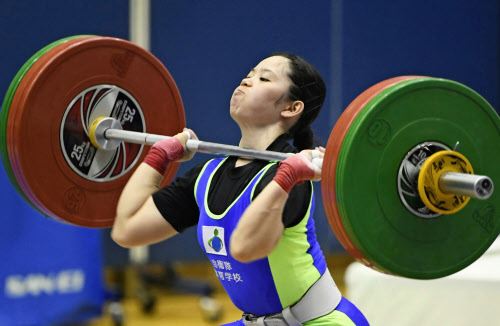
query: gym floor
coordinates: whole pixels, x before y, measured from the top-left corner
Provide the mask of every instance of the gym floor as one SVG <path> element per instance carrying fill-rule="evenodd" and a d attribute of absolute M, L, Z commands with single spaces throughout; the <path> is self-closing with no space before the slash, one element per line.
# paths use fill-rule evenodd
<path fill-rule="evenodd" d="M 221 307 L 222 315 L 212 322 L 200 306 L 200 297 L 195 295 L 175 293 L 167 289 L 151 288 L 151 292 L 156 298 L 156 303 L 153 310 L 148 313 L 144 311 L 142 302 L 139 298 L 136 290 L 138 285 L 137 271 L 128 267 L 123 274 L 125 276 L 120 283 L 125 292 L 120 306 L 123 310 L 123 323 L 117 324 L 111 313 L 111 306 L 105 305 L 102 317 L 91 322 L 88 326 L 140 326 L 144 325 L 153 326 L 177 325 L 188 326 L 198 326 L 202 325 L 212 326 L 232 322 L 240 318 L 242 312 L 233 305 L 217 279 L 210 263 L 202 263 L 198 264 L 187 264 L 177 265 L 173 268 L 180 276 L 209 282 L 215 289 L 214 299 Z M 346 268 L 353 260 L 350 256 L 344 255 L 327 256 L 327 264 L 332 275 L 341 292 L 345 295 L 344 273 Z M 116 284 L 116 272 L 107 271 L 107 283 Z M 155 266 L 150 267 L 152 272 L 161 267 Z"/>

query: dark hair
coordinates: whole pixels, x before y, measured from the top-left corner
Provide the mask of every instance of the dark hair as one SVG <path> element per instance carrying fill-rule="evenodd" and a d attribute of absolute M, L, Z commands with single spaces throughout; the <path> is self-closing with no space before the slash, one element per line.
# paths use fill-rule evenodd
<path fill-rule="evenodd" d="M 314 135 L 313 131 L 310 126 L 312 122 L 316 119 L 320 111 L 326 96 L 326 86 L 320 74 L 312 65 L 302 58 L 294 54 L 280 52 L 272 55 L 275 56 L 281 56 L 290 60 L 290 71 L 288 75 L 292 82 L 288 91 L 288 99 L 294 101 L 299 100 L 304 103 L 304 109 L 299 119 L 287 132 L 288 137 L 293 140 L 293 145 L 299 150 L 308 149 L 313 147 Z"/>

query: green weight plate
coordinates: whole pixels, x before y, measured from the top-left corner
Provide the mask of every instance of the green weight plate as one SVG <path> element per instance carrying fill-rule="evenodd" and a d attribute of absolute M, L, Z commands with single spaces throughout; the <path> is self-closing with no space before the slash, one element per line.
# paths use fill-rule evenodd
<path fill-rule="evenodd" d="M 24 200 L 31 206 L 36 209 L 19 185 L 13 173 L 9 158 L 6 134 L 7 124 L 11 103 L 21 81 L 28 71 L 38 59 L 57 46 L 69 40 L 85 36 L 87 35 L 77 35 L 75 36 L 67 37 L 53 42 L 38 51 L 31 57 L 24 64 L 16 74 L 14 78 L 10 84 L 3 101 L 0 113 L 0 156 L 7 175 L 11 183 Z"/>
<path fill-rule="evenodd" d="M 339 155 L 336 186 L 339 211 L 347 233 L 360 252 L 376 266 L 389 273 L 406 277 L 421 279 L 439 278 L 457 272 L 472 263 L 484 253 L 500 233 L 500 195 L 497 190 L 488 200 L 472 199 L 462 210 L 454 214 L 433 216 L 428 218 L 418 216 L 405 207 L 399 196 L 398 183 L 400 165 L 408 152 L 418 144 L 433 142 L 451 148 L 459 141 L 460 151 L 471 163 L 475 173 L 489 176 L 494 182 L 500 180 L 498 165 L 500 158 L 500 118 L 486 100 L 466 86 L 449 80 L 433 78 L 422 78 L 402 82 L 382 92 L 366 105 L 358 115 L 347 133 Z"/>

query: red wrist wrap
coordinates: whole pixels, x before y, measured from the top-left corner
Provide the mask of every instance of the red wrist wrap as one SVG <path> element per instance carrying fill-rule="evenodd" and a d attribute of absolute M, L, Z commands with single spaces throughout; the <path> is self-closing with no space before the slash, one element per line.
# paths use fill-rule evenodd
<path fill-rule="evenodd" d="M 312 179 L 314 175 L 314 171 L 309 167 L 305 161 L 306 159 L 299 156 L 299 155 L 294 155 L 281 162 L 278 169 L 276 174 L 273 180 L 277 183 L 289 194 L 295 184 L 299 184 L 306 180 Z"/>
<path fill-rule="evenodd" d="M 273 180 L 277 183 L 289 194 L 291 190 L 296 183 L 296 178 L 294 178 L 293 168 L 291 166 L 280 163 L 280 165 L 275 176 Z"/>
<path fill-rule="evenodd" d="M 159 172 L 160 174 L 164 175 L 170 163 L 179 159 L 182 157 L 185 151 L 180 141 L 176 137 L 172 137 L 156 143 L 152 146 L 149 152 L 145 158 L 143 162 L 149 165 Z"/>

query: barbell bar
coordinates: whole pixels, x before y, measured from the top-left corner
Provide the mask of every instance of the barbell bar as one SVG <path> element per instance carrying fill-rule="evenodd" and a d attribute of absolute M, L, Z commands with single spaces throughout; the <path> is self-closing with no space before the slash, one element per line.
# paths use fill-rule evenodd
<path fill-rule="evenodd" d="M 113 150 L 119 146 L 120 142 L 125 142 L 146 145 L 152 145 L 159 141 L 170 138 L 170 136 L 153 134 L 123 130 L 120 123 L 115 119 L 110 117 L 103 117 L 97 119 L 93 122 L 89 131 L 89 137 L 92 143 L 96 148 L 106 150 Z M 484 200 L 490 197 L 494 189 L 493 182 L 488 176 L 454 172 L 446 172 L 441 175 L 438 181 L 439 186 L 444 193 L 471 197 Z M 190 151 L 214 154 L 221 154 L 245 158 L 275 161 L 282 161 L 293 154 L 283 153 L 265 150 L 258 150 L 248 149 L 237 146 L 223 144 L 189 139 L 186 143 L 186 148 Z"/>
<path fill-rule="evenodd" d="M 96 119 L 92 124 L 89 133 L 89 137 L 95 147 L 106 150 L 112 150 L 118 147 L 121 141 L 130 143 L 146 145 L 152 145 L 159 141 L 169 138 L 168 136 L 123 130 L 120 123 L 116 119 L 109 117 Z M 269 151 L 264 151 L 241 148 L 241 147 L 216 143 L 189 139 L 186 144 L 187 149 L 191 151 L 215 154 L 223 154 L 236 156 L 253 159 L 257 159 L 273 161 L 280 161 L 284 160 L 292 154 Z"/>

